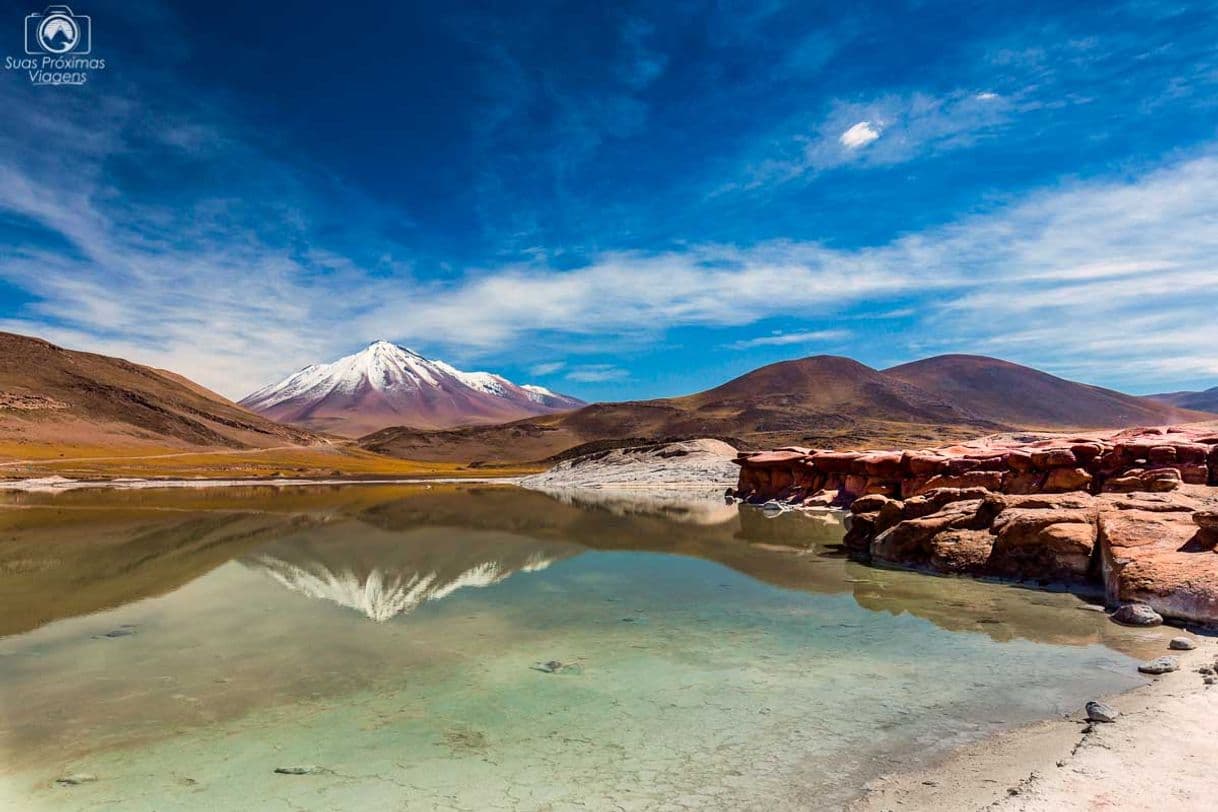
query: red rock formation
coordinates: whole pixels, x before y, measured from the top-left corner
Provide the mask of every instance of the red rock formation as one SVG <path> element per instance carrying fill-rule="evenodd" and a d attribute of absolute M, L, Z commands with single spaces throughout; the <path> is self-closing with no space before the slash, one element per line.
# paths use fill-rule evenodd
<path fill-rule="evenodd" d="M 774 451 L 742 453 L 736 462 L 742 467 L 736 495 L 742 498 L 796 500 L 826 489 L 843 492 L 843 500 L 869 494 L 906 498 L 940 488 L 982 487 L 994 492 L 1021 494 L 1032 493 L 1170 491 L 1182 484 L 1218 485 L 1218 432 L 1181 427 L 1132 429 L 1108 435 L 1055 438 L 1024 443 L 991 439 L 939 449 L 911 451 L 824 451 L 790 447 Z"/>
<path fill-rule="evenodd" d="M 1102 587 L 1110 604 L 1139 601 L 1170 617 L 1218 625 L 1218 433 L 1186 427 L 1132 429 L 1114 434 L 1019 442 L 992 439 L 934 450 L 838 452 L 793 448 L 738 456 L 740 474 L 736 496 L 752 501 L 781 500 L 797 504 L 827 501 L 852 509 L 845 546 L 858 559 L 954 573 Z"/>

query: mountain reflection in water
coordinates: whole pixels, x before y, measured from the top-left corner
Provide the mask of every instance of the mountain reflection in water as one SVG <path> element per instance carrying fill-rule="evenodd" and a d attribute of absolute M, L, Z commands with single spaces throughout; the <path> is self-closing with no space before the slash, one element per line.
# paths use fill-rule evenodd
<path fill-rule="evenodd" d="M 893 614 L 910 613 L 948 629 L 980 631 L 997 640 L 1017 639 L 1080 645 L 1102 642 L 1125 648 L 1130 642 L 1097 612 L 1060 612 L 1061 607 L 1082 607 L 1077 598 L 951 578 L 869 568 L 846 561 L 837 548 L 844 530 L 837 513 L 772 515 L 712 498 L 684 501 L 642 492 L 570 492 L 552 495 L 506 486 L 378 486 L 246 487 L 193 491 L 81 491 L 58 494 L 4 494 L 0 499 L 0 583 L 7 589 L 0 635 L 21 632 L 61 618 L 90 613 L 169 592 L 233 559 L 299 594 L 351 608 L 376 621 L 386 621 L 465 588 L 488 586 L 590 550 L 668 553 L 712 560 L 774 586 L 827 594 L 850 593 L 863 608 Z"/>

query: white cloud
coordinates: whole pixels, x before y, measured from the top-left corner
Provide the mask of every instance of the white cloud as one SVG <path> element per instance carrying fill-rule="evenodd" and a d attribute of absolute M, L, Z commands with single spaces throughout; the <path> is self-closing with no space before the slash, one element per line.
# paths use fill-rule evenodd
<path fill-rule="evenodd" d="M 590 365 L 583 365 L 572 370 L 565 375 L 566 379 L 574 382 L 597 383 L 626 379 L 629 375 L 628 371 L 608 364 L 592 364 Z"/>
<path fill-rule="evenodd" d="M 839 138 L 839 142 L 849 150 L 854 150 L 864 146 L 880 138 L 880 129 L 869 121 L 860 121 L 842 133 Z"/>
<path fill-rule="evenodd" d="M 537 376 L 546 376 L 554 374 L 565 368 L 566 363 L 561 361 L 536 364 L 529 368 L 530 375 Z"/>
<path fill-rule="evenodd" d="M 741 350 L 767 346 L 785 346 L 807 344 L 822 342 L 839 341 L 850 336 L 850 331 L 839 329 L 785 333 L 780 333 L 734 342 L 728 345 L 731 349 Z"/>
<path fill-rule="evenodd" d="M 797 132 L 796 136 L 768 134 L 762 141 L 762 158 L 747 161 L 748 181 L 723 186 L 719 193 L 743 187 L 753 188 L 810 177 L 845 165 L 863 168 L 895 165 L 924 155 L 964 148 L 1006 122 L 1017 111 L 1016 101 L 994 94 L 979 94 L 969 91 L 959 91 L 939 97 L 920 93 L 882 96 L 866 102 L 836 102 L 817 123 L 799 119 L 785 123 L 784 132 Z M 774 150 L 775 142 L 783 146 Z"/>

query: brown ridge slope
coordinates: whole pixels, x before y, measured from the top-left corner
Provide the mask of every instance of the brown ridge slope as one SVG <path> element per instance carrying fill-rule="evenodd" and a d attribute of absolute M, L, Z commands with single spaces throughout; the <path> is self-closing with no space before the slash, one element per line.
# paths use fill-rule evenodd
<path fill-rule="evenodd" d="M 320 441 L 315 434 L 280 425 L 253 413 L 173 373 L 164 372 L 116 358 L 61 348 L 44 340 L 0 332 L 0 439 L 14 444 L 104 445 L 137 446 L 147 444 L 187 448 L 204 447 L 237 449 L 305 445 Z"/>
<path fill-rule="evenodd" d="M 966 411 L 993 421 L 1028 428 L 1063 428 L 1067 427 L 1112 428 L 1203 420 L 1213 416 L 1189 411 L 1156 401 L 1059 378 L 1032 368 L 985 356 L 954 354 L 938 356 L 890 368 L 882 374 L 936 394 Z"/>
<path fill-rule="evenodd" d="M 1218 413 L 1218 387 L 1214 387 L 1201 391 L 1186 391 L 1148 395 L 1147 398 L 1169 404 L 1181 408 L 1204 411 L 1212 413 Z"/>
<path fill-rule="evenodd" d="M 885 375 L 852 359 L 833 356 L 815 356 L 768 365 L 707 391 L 678 398 L 591 405 L 576 411 L 518 421 L 498 426 L 471 427 L 444 431 L 423 431 L 401 427 L 386 429 L 361 438 L 363 448 L 409 459 L 514 462 L 539 460 L 577 448 L 612 447 L 627 440 L 702 437 L 718 437 L 739 446 L 762 447 L 791 443 L 847 446 L 874 441 L 923 445 L 943 438 L 956 439 L 1006 427 L 972 415 L 934 394 Z"/>

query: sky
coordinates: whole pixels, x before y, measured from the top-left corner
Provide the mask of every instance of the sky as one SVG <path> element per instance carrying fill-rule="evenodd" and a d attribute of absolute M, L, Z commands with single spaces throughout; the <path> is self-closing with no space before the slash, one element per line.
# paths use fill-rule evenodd
<path fill-rule="evenodd" d="M 79 0 L 72 11 L 92 18 L 92 56 L 106 61 L 82 86 L 34 86 L 25 70 L 0 70 L 0 328 L 178 371 L 234 399 L 310 363 L 331 360 L 382 337 L 469 369 L 487 369 L 593 401 L 693 393 L 770 362 L 824 353 L 850 356 L 878 368 L 951 351 L 991 355 L 1135 394 L 1218 386 L 1218 6 L 1180 2 L 740 2 L 564 3 L 162 2 Z M 25 17 L 44 6 L 0 0 L 0 57 L 23 58 Z"/>

